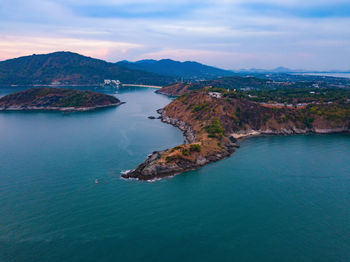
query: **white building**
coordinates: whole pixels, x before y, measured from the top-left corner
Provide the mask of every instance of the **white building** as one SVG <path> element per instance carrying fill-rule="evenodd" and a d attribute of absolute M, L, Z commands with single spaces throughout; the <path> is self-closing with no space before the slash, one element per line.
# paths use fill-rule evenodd
<path fill-rule="evenodd" d="M 211 92 L 207 93 L 210 94 L 208 95 L 214 98 L 221 98 L 222 96 L 222 94 L 218 92 Z"/>

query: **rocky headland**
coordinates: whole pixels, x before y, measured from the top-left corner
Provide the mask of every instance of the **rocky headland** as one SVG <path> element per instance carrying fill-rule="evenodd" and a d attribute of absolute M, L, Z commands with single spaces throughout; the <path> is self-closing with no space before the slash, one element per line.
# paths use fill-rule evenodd
<path fill-rule="evenodd" d="M 95 92 L 58 88 L 34 88 L 14 93 L 1 98 L 0 99 L 0 111 L 16 111 L 39 110 L 62 111 L 87 111 L 95 109 L 116 106 L 121 104 L 120 100 L 113 96 L 103 94 Z"/>
<path fill-rule="evenodd" d="M 227 157 L 234 153 L 239 146 L 239 140 L 247 137 L 265 135 L 283 135 L 317 133 L 317 134 L 350 132 L 350 104 L 325 103 L 309 105 L 303 108 L 273 107 L 267 107 L 248 99 L 232 96 L 214 96 L 209 92 L 202 90 L 184 95 L 176 99 L 163 109 L 157 110 L 161 115 L 162 121 L 175 126 L 182 130 L 187 140 L 187 143 L 162 151 L 153 152 L 146 160 L 134 170 L 121 176 L 125 178 L 130 178 L 142 180 L 151 180 L 171 176 L 196 169 L 209 163 L 217 161 Z"/>

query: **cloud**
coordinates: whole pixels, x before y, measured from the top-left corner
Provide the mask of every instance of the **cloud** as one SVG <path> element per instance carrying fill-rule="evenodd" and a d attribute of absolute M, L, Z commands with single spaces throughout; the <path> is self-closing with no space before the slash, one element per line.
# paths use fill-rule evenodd
<path fill-rule="evenodd" d="M 132 50 L 142 48 L 142 45 L 138 44 L 124 42 L 106 41 L 71 38 L 57 38 L 35 37 L 8 36 L 0 38 L 0 59 L 2 60 L 20 56 L 29 55 L 37 53 L 46 53 L 58 51 L 69 51 L 76 52 L 96 58 L 104 59 L 108 59 L 111 55 L 120 57 L 121 58 L 127 55 Z"/>
<path fill-rule="evenodd" d="M 246 2 L 239 5 L 243 8 L 254 13 L 269 15 L 279 16 L 283 15 L 309 18 L 317 18 L 340 17 L 350 17 L 350 3 L 346 2 L 337 3 L 331 2 L 315 5 L 306 4 L 296 5 L 274 4 L 270 3 L 254 2 Z"/>
<path fill-rule="evenodd" d="M 182 60 L 196 60 L 227 68 L 252 67 L 261 67 L 270 68 L 282 65 L 298 68 L 312 68 L 316 69 L 337 68 L 349 69 L 350 52 L 349 48 L 350 34 L 350 13 L 348 0 L 307 0 L 200 0 L 179 0 L 175 1 L 163 0 L 6 0 L 0 0 L 0 59 L 8 58 L 30 53 L 45 53 L 65 49 L 113 61 L 126 59 L 133 60 L 145 58 L 176 58 Z"/>
<path fill-rule="evenodd" d="M 71 8 L 76 14 L 88 17 L 103 18 L 148 18 L 152 19 L 181 17 L 186 15 L 194 9 L 198 8 L 199 6 L 203 6 L 203 2 L 196 1 L 186 2 L 176 2 L 165 4 L 161 2 L 154 3 L 154 1 L 147 2 L 145 1 L 132 1 L 128 2 L 103 4 L 99 3 L 84 4 L 76 3 L 71 5 Z"/>

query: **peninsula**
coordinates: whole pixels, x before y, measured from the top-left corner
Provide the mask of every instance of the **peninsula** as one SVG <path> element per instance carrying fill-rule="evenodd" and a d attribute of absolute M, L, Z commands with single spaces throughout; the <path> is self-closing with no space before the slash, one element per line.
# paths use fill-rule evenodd
<path fill-rule="evenodd" d="M 0 99 L 0 111 L 37 110 L 66 111 L 86 111 L 100 108 L 116 106 L 121 104 L 120 100 L 113 96 L 112 96 L 90 91 L 84 91 L 60 88 L 34 88 L 14 93 L 1 98 Z"/>
<path fill-rule="evenodd" d="M 316 133 L 320 134 L 346 132 L 350 132 L 350 91 L 338 89 L 307 89 L 303 88 L 297 89 L 281 89 L 264 91 L 242 91 L 219 88 L 206 87 L 195 91 L 187 92 L 159 111 L 162 121 L 176 126 L 182 130 L 188 142 L 170 149 L 154 152 L 140 165 L 134 170 L 121 177 L 143 180 L 150 180 L 170 176 L 198 168 L 209 163 L 223 159 L 233 154 L 238 146 L 237 141 L 248 136 L 267 135 L 283 135 Z M 167 91 L 172 94 L 177 92 L 168 87 Z M 175 90 L 180 86 L 173 86 Z"/>

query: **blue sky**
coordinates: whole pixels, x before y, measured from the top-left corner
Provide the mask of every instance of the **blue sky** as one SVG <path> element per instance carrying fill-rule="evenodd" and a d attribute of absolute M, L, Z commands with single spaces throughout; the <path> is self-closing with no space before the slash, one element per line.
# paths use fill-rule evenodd
<path fill-rule="evenodd" d="M 129 60 L 170 58 L 182 61 L 192 60 L 229 69 L 252 68 L 271 68 L 282 66 L 298 69 L 323 70 L 331 69 L 350 70 L 350 0 L 302 0 L 194 0 L 190 1 L 142 0 L 0 0 L 0 60 L 36 53 L 47 53 L 60 50 L 71 51 L 113 62 L 125 59 Z"/>

